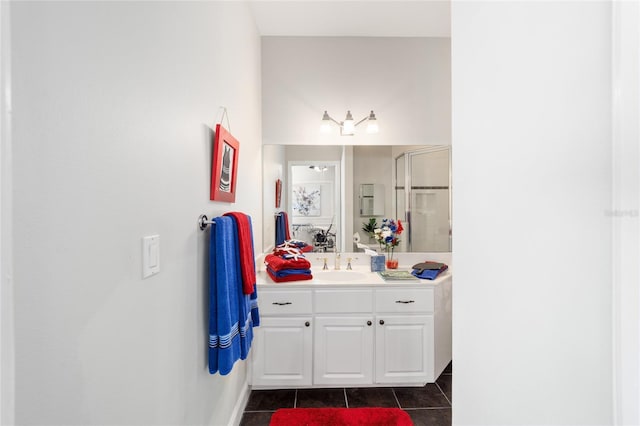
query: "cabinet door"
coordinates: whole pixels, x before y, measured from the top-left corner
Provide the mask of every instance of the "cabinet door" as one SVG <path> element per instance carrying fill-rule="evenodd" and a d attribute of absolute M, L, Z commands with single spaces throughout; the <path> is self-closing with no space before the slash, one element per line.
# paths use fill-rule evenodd
<path fill-rule="evenodd" d="M 342 386 L 356 384 L 371 384 L 373 380 L 373 339 L 374 329 L 372 316 L 360 316 L 356 317 L 316 317 L 315 322 L 314 363 L 314 384 L 323 385 L 333 384 Z"/>
<path fill-rule="evenodd" d="M 414 383 L 433 382 L 434 359 L 433 354 L 433 315 L 377 315 L 376 320 L 376 383 Z"/>
<path fill-rule="evenodd" d="M 311 317 L 283 318 L 262 317 L 260 326 L 254 329 L 254 341 L 252 346 L 253 368 L 253 386 L 307 386 L 312 384 L 312 336 Z"/>

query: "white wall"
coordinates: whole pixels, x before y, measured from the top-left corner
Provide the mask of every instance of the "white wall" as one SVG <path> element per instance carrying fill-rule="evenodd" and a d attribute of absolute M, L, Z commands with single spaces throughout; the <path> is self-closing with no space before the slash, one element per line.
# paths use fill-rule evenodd
<path fill-rule="evenodd" d="M 206 261 L 209 233 L 198 230 L 195 222 L 201 212 L 214 216 L 233 209 L 253 215 L 256 247 L 261 247 L 261 171 L 260 40 L 247 7 L 241 2 L 19 2 L 12 4 L 14 130 L 13 141 L 16 314 L 16 422 L 20 424 L 207 424 L 224 425 L 233 420 L 234 407 L 246 389 L 246 365 L 240 362 L 229 376 L 209 375 L 207 368 L 208 300 Z M 236 204 L 209 202 L 211 131 L 222 104 L 228 108 L 232 132 L 241 143 Z M 160 234 L 161 272 L 152 278 L 141 280 L 141 236 Z"/>
<path fill-rule="evenodd" d="M 450 40 L 445 38 L 307 37 L 263 37 L 263 143 L 294 144 L 449 144 L 451 139 L 450 56 Z M 341 138 L 336 125 L 332 136 L 319 133 L 320 121 L 325 110 L 338 121 L 344 120 L 347 110 L 351 110 L 355 120 L 363 119 L 373 108 L 378 118 L 380 133 L 367 136 L 363 123 L 355 136 Z"/>
<path fill-rule="evenodd" d="M 613 204 L 610 214 L 613 225 L 613 272 L 614 346 L 614 388 L 616 404 L 614 408 L 615 424 L 624 425 L 640 425 L 640 337 L 640 265 L 638 261 L 640 254 L 640 116 L 640 7 L 638 2 L 615 2 L 614 6 L 613 65 L 614 114 L 613 131 Z"/>
<path fill-rule="evenodd" d="M 452 2 L 453 203 L 455 284 L 454 291 L 453 355 L 455 374 L 453 378 L 453 422 L 457 425 L 511 425 L 612 424 L 612 303 L 611 220 L 606 214 L 611 205 L 612 174 L 611 157 L 611 5 L 605 2 Z"/>

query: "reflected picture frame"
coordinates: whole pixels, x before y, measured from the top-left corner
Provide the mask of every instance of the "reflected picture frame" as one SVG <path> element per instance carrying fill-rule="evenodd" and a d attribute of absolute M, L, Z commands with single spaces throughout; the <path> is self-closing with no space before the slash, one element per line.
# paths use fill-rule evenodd
<path fill-rule="evenodd" d="M 239 152 L 239 143 L 228 130 L 224 128 L 221 124 L 216 124 L 213 146 L 211 175 L 210 200 L 234 203 L 236 196 L 236 191 L 237 175 Z"/>

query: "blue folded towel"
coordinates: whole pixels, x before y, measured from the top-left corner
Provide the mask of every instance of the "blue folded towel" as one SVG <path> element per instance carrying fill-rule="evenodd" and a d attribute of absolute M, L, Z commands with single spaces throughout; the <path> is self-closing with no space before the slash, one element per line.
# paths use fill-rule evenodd
<path fill-rule="evenodd" d="M 294 275 L 311 275 L 312 273 L 310 269 L 284 269 L 279 271 L 275 271 L 269 267 L 266 268 L 275 276 L 279 278 Z"/>
<path fill-rule="evenodd" d="M 426 269 L 419 272 L 415 269 L 410 273 L 418 278 L 423 279 L 434 280 L 441 273 L 448 269 L 446 266 L 442 268 L 437 270 L 428 270 Z"/>

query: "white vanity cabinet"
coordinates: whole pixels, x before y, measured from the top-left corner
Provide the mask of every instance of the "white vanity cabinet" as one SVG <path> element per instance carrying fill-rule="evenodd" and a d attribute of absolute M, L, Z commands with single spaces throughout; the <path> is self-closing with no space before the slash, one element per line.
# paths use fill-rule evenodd
<path fill-rule="evenodd" d="M 447 275 L 431 283 L 409 283 L 347 284 L 289 283 L 259 286 L 259 299 L 261 326 L 255 329 L 252 383 L 254 388 L 316 387 L 419 385 L 435 381 L 451 359 L 451 276 Z"/>
<path fill-rule="evenodd" d="M 423 383 L 435 381 L 434 370 L 434 288 L 411 289 L 413 288 L 376 290 L 376 383 Z"/>
<path fill-rule="evenodd" d="M 312 352 L 313 342 L 312 319 L 312 290 L 277 290 L 263 292 L 260 296 L 259 306 L 261 317 L 259 327 L 254 328 L 254 339 L 251 350 L 253 362 L 253 371 L 252 375 L 253 385 L 257 387 L 300 387 L 312 385 Z"/>
<path fill-rule="evenodd" d="M 338 289 L 318 289 L 314 291 L 314 351 L 313 382 L 317 385 L 341 385 L 345 383 L 362 385 L 371 384 L 373 380 L 373 349 L 374 340 L 373 291 L 369 289 L 342 288 Z"/>

